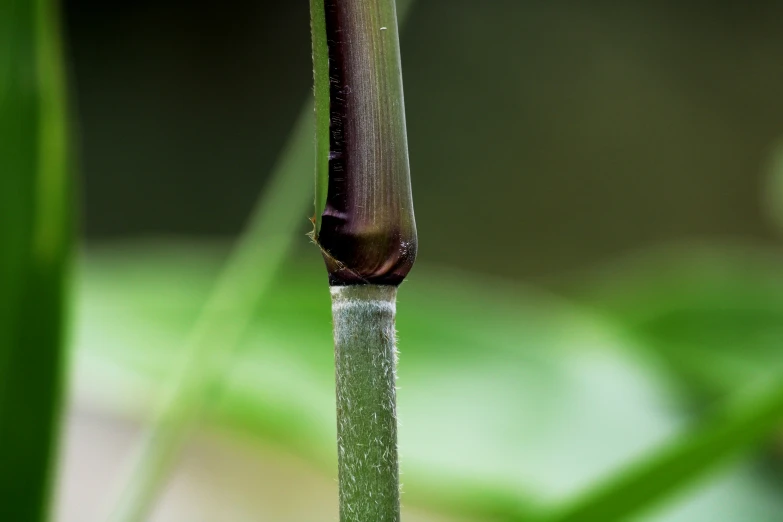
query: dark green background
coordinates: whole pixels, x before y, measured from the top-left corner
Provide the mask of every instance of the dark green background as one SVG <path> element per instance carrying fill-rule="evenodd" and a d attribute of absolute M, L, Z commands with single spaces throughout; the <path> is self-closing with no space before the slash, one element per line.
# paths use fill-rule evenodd
<path fill-rule="evenodd" d="M 783 131 L 783 35 L 777 22 L 783 15 L 783 2 L 689 4 L 651 1 L 622 5 L 614 3 L 420 0 L 401 34 L 411 157 L 422 260 L 522 278 L 549 277 L 661 241 L 724 237 L 778 241 L 759 203 L 770 146 Z M 65 3 L 80 122 L 85 200 L 84 228 L 91 241 L 153 235 L 234 236 L 242 226 L 311 85 L 307 2 L 237 2 L 202 4 L 72 0 Z M 306 231 L 309 209 L 302 208 L 302 232 Z"/>

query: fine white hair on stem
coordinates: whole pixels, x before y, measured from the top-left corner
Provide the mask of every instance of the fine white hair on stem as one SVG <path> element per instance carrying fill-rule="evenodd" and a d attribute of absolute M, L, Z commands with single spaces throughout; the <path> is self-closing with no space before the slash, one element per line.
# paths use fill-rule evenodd
<path fill-rule="evenodd" d="M 399 503 L 399 476 L 397 443 L 396 378 L 397 354 L 395 333 L 396 287 L 377 285 L 331 286 L 335 346 L 340 512 L 340 522 L 396 522 L 400 520 Z"/>

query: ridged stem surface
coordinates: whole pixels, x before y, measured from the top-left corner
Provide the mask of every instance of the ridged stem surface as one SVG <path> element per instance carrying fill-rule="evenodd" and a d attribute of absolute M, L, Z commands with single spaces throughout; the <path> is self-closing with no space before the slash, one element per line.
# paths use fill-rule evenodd
<path fill-rule="evenodd" d="M 314 238 L 322 249 L 332 285 L 372 284 L 398 285 L 408 273 L 416 257 L 417 239 L 411 192 L 396 7 L 394 0 L 311 0 L 312 16 L 318 153 L 317 166 L 315 230 Z"/>

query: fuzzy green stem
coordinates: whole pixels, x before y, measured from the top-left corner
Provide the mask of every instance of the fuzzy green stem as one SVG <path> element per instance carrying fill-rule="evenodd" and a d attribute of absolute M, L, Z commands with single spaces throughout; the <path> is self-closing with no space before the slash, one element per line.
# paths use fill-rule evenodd
<path fill-rule="evenodd" d="M 331 286 L 335 344 L 340 522 L 396 522 L 400 520 L 398 454 L 397 450 L 396 377 L 397 356 L 394 325 L 397 288 L 392 285 Z"/>

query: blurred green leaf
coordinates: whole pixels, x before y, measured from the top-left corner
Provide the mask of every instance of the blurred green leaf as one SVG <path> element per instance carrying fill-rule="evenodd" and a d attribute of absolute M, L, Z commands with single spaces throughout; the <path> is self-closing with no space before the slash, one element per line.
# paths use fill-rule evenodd
<path fill-rule="evenodd" d="M 48 0 L 10 0 L 0 4 L 0 464 L 0 520 L 27 521 L 44 520 L 47 516 L 51 482 L 50 477 L 60 413 L 61 391 L 65 363 L 63 347 L 65 325 L 64 308 L 71 239 L 70 198 L 66 150 L 65 83 L 61 56 L 56 3 Z"/>
<path fill-rule="evenodd" d="M 708 403 L 767 374 L 779 374 L 783 369 L 783 360 L 780 356 L 783 338 L 783 256 L 774 251 L 746 246 L 706 245 L 701 247 L 692 246 L 644 252 L 627 261 L 615 263 L 607 273 L 594 278 L 589 288 L 581 297 L 583 302 L 601 310 L 606 317 L 628 333 L 662 363 L 661 367 L 669 371 L 697 404 Z"/>
<path fill-rule="evenodd" d="M 697 487 L 680 485 L 678 491 L 672 496 L 676 501 L 664 503 L 639 517 L 633 517 L 633 520 L 647 522 L 732 522 L 742 520 L 765 521 L 774 521 L 783 510 L 783 499 L 780 494 L 780 483 L 771 477 L 757 459 L 748 459 L 727 467 L 725 472 L 717 473 L 711 477 L 707 477 L 703 486 Z"/>
<path fill-rule="evenodd" d="M 655 451 L 650 457 L 632 466 L 627 472 L 618 474 L 572 505 L 566 506 L 560 514 L 544 519 L 553 522 L 602 521 L 625 520 L 630 516 L 642 513 L 673 493 L 722 464 L 728 459 L 758 443 L 778 429 L 783 419 L 783 384 L 778 377 L 751 398 L 745 398 L 738 404 L 734 404 L 715 415 L 707 425 L 686 433 L 663 449 Z"/>
<path fill-rule="evenodd" d="M 244 233 L 225 260 L 222 270 L 209 272 L 214 281 L 211 288 L 203 288 L 199 298 L 190 302 L 198 307 L 198 314 L 190 316 L 189 328 L 178 333 L 170 342 L 182 345 L 180 356 L 161 378 L 168 389 L 155 398 L 156 410 L 155 415 L 131 464 L 133 468 L 127 483 L 122 485 L 120 496 L 110 516 L 117 521 L 140 521 L 145 519 L 189 429 L 199 416 L 205 395 L 222 373 L 221 362 L 226 360 L 245 331 L 259 303 L 264 297 L 297 238 L 295 231 L 308 193 L 309 167 L 314 162 L 312 147 L 312 118 L 310 104 L 306 102 L 295 127 L 282 153 L 268 189 L 257 203 Z M 171 285 L 163 282 L 162 289 Z"/>
<path fill-rule="evenodd" d="M 562 501 L 659 443 L 677 430 L 678 422 L 659 401 L 654 378 L 624 354 L 619 340 L 602 324 L 567 303 L 527 288 L 512 288 L 505 282 L 485 281 L 424 266 L 401 288 L 398 324 L 407 333 L 401 343 L 399 404 L 401 419 L 400 441 L 406 502 L 451 509 L 537 512 L 538 506 Z M 174 342 L 193 317 L 223 254 L 185 247 L 122 248 L 90 256 L 85 267 L 78 358 L 80 400 L 145 419 L 163 389 L 163 381 L 181 353 Z M 210 419 L 221 424 L 250 430 L 308 457 L 328 474 L 334 473 L 334 384 L 328 295 L 319 258 L 307 264 L 290 262 L 270 288 L 238 350 L 229 363 L 224 383 L 208 395 Z M 574 433 L 580 433 L 581 444 L 574 444 Z"/>
<path fill-rule="evenodd" d="M 604 322 L 567 302 L 530 288 L 422 267 L 400 291 L 399 324 L 407 333 L 401 344 L 400 382 L 401 448 L 405 502 L 465 515 L 473 513 L 481 520 L 540 520 L 555 507 L 571 506 L 562 516 L 579 518 L 584 513 L 634 513 L 699 480 L 713 477 L 698 507 L 689 510 L 689 521 L 713 521 L 717 506 L 740 506 L 748 496 L 727 499 L 706 494 L 727 481 L 708 472 L 773 431 L 780 416 L 781 391 L 748 400 L 696 431 L 666 403 L 666 391 L 633 346 Z M 145 419 L 162 388 L 161 381 L 179 356 L 173 342 L 189 324 L 223 256 L 221 249 L 152 246 L 120 247 L 89 255 L 84 270 L 79 337 L 77 398 L 84 404 Z M 220 425 L 249 431 L 301 454 L 329 473 L 334 473 L 333 356 L 329 338 L 328 292 L 312 292 L 322 278 L 320 260 L 292 262 L 278 276 L 228 366 L 224 385 L 213 387 L 208 397 L 209 420 Z M 591 496 L 597 484 L 610 484 Z M 679 520 L 666 514 L 657 520 Z"/>
<path fill-rule="evenodd" d="M 628 260 L 613 264 L 605 273 L 593 278 L 588 290 L 580 295 L 583 301 L 599 309 L 666 370 L 676 377 L 676 382 L 703 405 L 764 381 L 772 381 L 765 392 L 712 418 L 707 426 L 685 434 L 627 471 L 610 478 L 592 494 L 565 509 L 551 520 L 620 520 L 644 510 L 731 457 L 779 431 L 783 417 L 783 387 L 776 383 L 783 372 L 780 349 L 783 344 L 783 259 L 775 252 L 764 249 L 724 245 L 680 247 L 644 252 Z"/>

